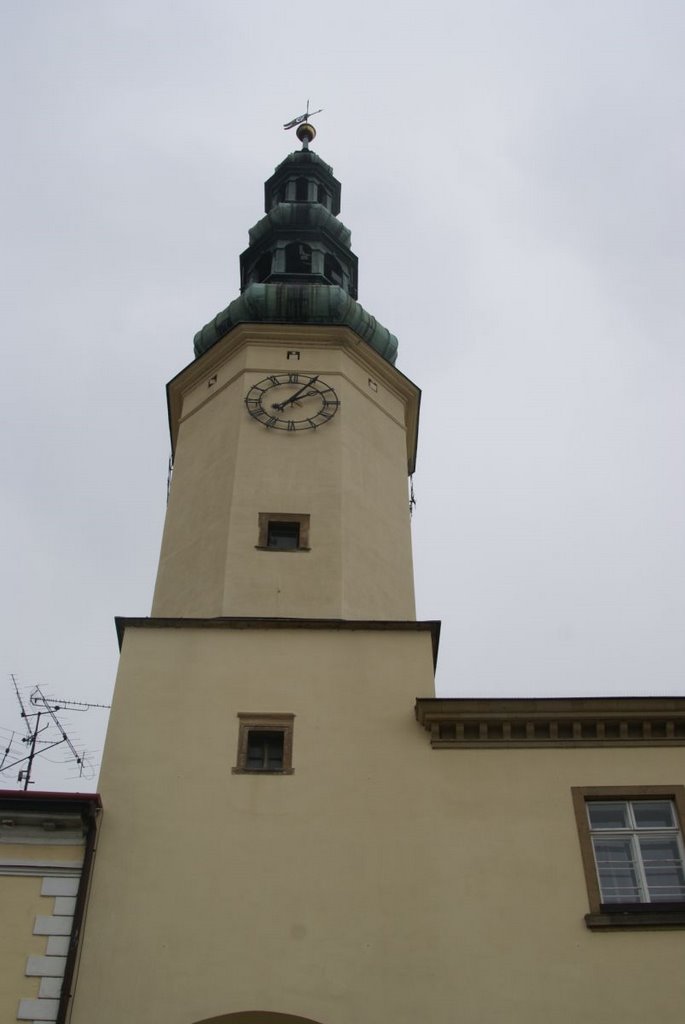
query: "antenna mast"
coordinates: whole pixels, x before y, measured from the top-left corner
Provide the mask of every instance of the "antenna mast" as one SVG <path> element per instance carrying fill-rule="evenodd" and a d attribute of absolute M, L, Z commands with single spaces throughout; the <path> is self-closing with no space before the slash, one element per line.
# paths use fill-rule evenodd
<path fill-rule="evenodd" d="M 28 753 L 7 763 L 7 758 L 12 756 L 11 748 L 15 733 L 13 732 L 0 762 L 0 772 L 6 771 L 16 766 L 26 764 L 26 767 L 19 770 L 17 781 L 23 784 L 23 791 L 27 790 L 32 781 L 33 764 L 36 757 L 59 745 L 66 743 L 71 757 L 79 767 L 79 776 L 83 775 L 84 766 L 86 762 L 86 752 L 79 754 L 55 712 L 63 708 L 75 711 L 86 711 L 93 707 L 108 708 L 109 705 L 70 700 L 57 700 L 45 695 L 39 686 L 35 686 L 30 695 L 29 704 L 39 710 L 29 713 L 23 700 L 15 675 L 10 674 L 17 700 L 19 704 L 21 717 L 25 724 L 26 734 L 21 741 L 30 748 Z M 44 740 L 38 738 L 50 728 L 52 733 Z M 55 730 L 59 738 L 53 739 Z M 41 719 L 45 720 L 41 726 Z"/>

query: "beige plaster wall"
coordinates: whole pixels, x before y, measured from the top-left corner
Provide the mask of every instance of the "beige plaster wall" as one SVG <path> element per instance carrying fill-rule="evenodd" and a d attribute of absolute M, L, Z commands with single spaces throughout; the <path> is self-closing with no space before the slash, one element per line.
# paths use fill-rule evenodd
<path fill-rule="evenodd" d="M 371 631 L 129 629 L 126 634 L 101 779 L 104 811 L 72 1024 L 159 1021 L 184 1024 L 239 1010 L 261 1009 L 301 1015 L 326 1024 L 453 1023 L 587 1024 L 681 1022 L 685 1003 L 685 932 L 592 933 L 583 925 L 587 901 L 570 791 L 571 785 L 681 784 L 684 775 L 681 749 L 431 750 L 427 734 L 413 721 L 413 697 L 432 695 L 430 634 Z M 269 777 L 231 774 L 237 743 L 237 712 L 294 712 L 294 775 Z"/>
<path fill-rule="evenodd" d="M 241 343 L 240 336 L 184 391 L 173 477 L 153 607 L 154 616 L 211 616 L 228 615 L 411 619 L 415 616 L 407 484 L 407 439 L 405 425 L 407 382 L 386 363 L 379 376 L 377 365 L 360 357 L 359 349 L 327 338 L 321 328 L 314 341 L 291 336 L 286 343 Z M 249 416 L 243 402 L 249 387 L 268 374 L 290 371 L 318 374 L 337 390 L 342 406 L 334 418 L 316 430 L 296 431 L 269 430 Z M 310 551 L 282 552 L 257 550 L 259 513 L 308 513 L 311 517 Z M 300 361 L 288 361 L 287 352 L 302 344 Z"/>

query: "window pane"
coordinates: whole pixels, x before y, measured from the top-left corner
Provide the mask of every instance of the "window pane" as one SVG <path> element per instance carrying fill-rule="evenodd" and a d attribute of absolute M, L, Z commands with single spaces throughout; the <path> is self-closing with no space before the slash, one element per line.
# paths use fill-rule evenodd
<path fill-rule="evenodd" d="M 640 837 L 639 842 L 651 902 L 685 901 L 685 875 L 678 843 L 675 837 L 651 838 Z"/>
<path fill-rule="evenodd" d="M 606 903 L 623 902 L 639 902 L 642 898 L 633 855 L 631 838 L 606 839 L 593 838 L 593 842 L 600 886 L 602 901 Z"/>
<path fill-rule="evenodd" d="M 252 770 L 263 770 L 264 766 L 264 750 L 263 745 L 251 739 L 248 746 L 246 761 L 246 767 Z"/>
<path fill-rule="evenodd" d="M 619 829 L 629 827 L 628 808 L 627 801 L 612 801 L 608 802 L 590 801 L 587 805 L 590 825 L 593 830 L 606 829 Z"/>
<path fill-rule="evenodd" d="M 300 529 L 300 522 L 269 521 L 268 525 L 267 540 L 267 544 L 269 548 L 290 549 L 296 549 L 299 547 Z"/>
<path fill-rule="evenodd" d="M 283 767 L 284 733 L 274 730 L 268 731 L 250 730 L 248 736 L 246 760 L 245 765 L 248 770 L 257 771 L 280 771 Z"/>
<path fill-rule="evenodd" d="M 662 801 L 633 801 L 632 806 L 637 828 L 671 828 L 675 826 L 672 801 L 664 800 Z"/>
<path fill-rule="evenodd" d="M 283 734 L 277 733 L 272 733 L 265 744 L 266 750 L 266 761 L 267 767 L 271 770 L 280 770 L 283 766 Z"/>

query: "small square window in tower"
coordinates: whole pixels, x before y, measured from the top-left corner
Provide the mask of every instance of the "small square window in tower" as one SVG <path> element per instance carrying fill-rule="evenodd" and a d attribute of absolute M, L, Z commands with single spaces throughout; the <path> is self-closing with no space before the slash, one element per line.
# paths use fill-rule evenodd
<path fill-rule="evenodd" d="M 239 713 L 239 729 L 237 761 L 233 774 L 257 773 L 292 774 L 292 754 L 294 715 L 285 713 Z"/>
<path fill-rule="evenodd" d="M 308 514 L 277 513 L 260 513 L 258 517 L 258 541 L 256 548 L 273 551 L 309 551 L 309 538 L 310 518 Z"/>

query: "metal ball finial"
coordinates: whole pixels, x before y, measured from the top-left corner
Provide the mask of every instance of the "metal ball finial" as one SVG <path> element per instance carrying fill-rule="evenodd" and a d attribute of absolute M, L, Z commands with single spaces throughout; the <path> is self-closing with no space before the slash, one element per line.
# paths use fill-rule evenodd
<path fill-rule="evenodd" d="M 304 149 L 308 148 L 309 143 L 313 141 L 317 134 L 314 126 L 308 122 L 304 122 L 297 126 L 296 133 L 297 137 L 302 143 Z"/>
<path fill-rule="evenodd" d="M 308 149 L 309 143 L 316 137 L 316 130 L 309 122 L 309 118 L 323 111 L 321 109 L 311 112 L 309 110 L 309 100 L 307 100 L 307 105 L 306 112 L 284 124 L 283 127 L 286 131 L 296 126 L 296 135 L 303 145 L 303 149 Z"/>

